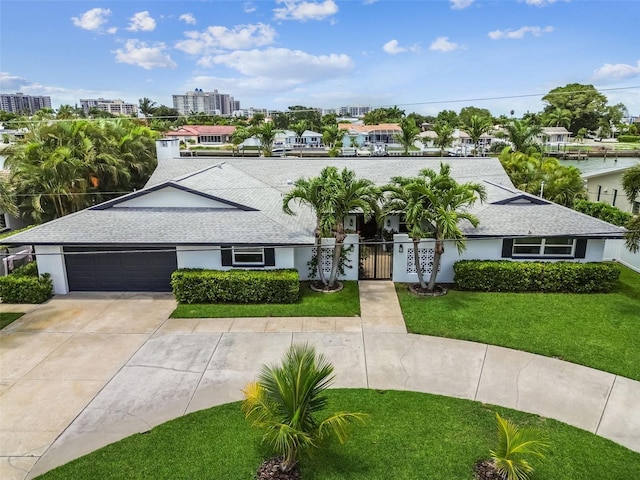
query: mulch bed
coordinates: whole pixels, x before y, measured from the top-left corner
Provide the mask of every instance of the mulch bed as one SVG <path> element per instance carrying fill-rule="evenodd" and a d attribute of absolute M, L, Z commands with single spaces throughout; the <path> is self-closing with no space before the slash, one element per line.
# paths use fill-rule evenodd
<path fill-rule="evenodd" d="M 483 460 L 477 462 L 474 466 L 474 476 L 475 480 L 506 480 L 506 477 L 498 473 L 495 466 L 493 462 L 488 460 Z"/>
<path fill-rule="evenodd" d="M 423 289 L 419 283 L 415 284 L 411 284 L 408 288 L 411 293 L 417 296 L 433 297 L 437 297 L 442 296 L 447 294 L 447 289 L 441 285 L 435 285 L 434 290 Z"/>
<path fill-rule="evenodd" d="M 273 457 L 263 462 L 258 469 L 256 476 L 256 480 L 301 480 L 301 475 L 300 470 L 297 464 L 288 472 L 282 472 L 280 465 L 281 465 L 282 457 Z"/>

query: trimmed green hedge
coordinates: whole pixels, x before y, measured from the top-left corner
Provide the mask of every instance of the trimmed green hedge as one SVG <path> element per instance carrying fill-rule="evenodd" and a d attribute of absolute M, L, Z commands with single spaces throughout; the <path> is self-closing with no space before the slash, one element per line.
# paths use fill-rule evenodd
<path fill-rule="evenodd" d="M 37 304 L 42 303 L 52 297 L 53 293 L 53 285 L 49 274 L 44 274 L 40 276 L 28 276 L 12 274 L 8 276 L 0 277 L 0 297 L 4 303 L 25 304 Z"/>
<path fill-rule="evenodd" d="M 11 275 L 19 276 L 24 277 L 24 276 L 31 277 L 38 277 L 38 271 L 36 262 L 30 262 L 11 271 Z"/>
<path fill-rule="evenodd" d="M 617 265 L 609 263 L 541 262 L 533 262 L 462 260 L 454 264 L 455 280 L 457 288 L 462 290 L 504 292 L 553 292 L 576 293 L 609 292 L 615 284 L 620 274 L 620 269 Z"/>
<path fill-rule="evenodd" d="M 593 202 L 585 200 L 576 200 L 574 203 L 574 210 L 578 211 L 607 222 L 619 226 L 625 226 L 632 217 L 632 214 L 625 212 L 614 206 L 601 202 Z"/>
<path fill-rule="evenodd" d="M 294 269 L 270 270 L 232 270 L 226 271 L 195 269 L 180 269 L 173 273 L 171 283 L 173 292 L 178 302 L 187 304 L 202 303 L 294 303 L 299 299 L 300 280 L 298 271 Z"/>
<path fill-rule="evenodd" d="M 640 135 L 620 135 L 619 134 L 618 139 L 619 142 L 630 143 L 640 142 Z"/>

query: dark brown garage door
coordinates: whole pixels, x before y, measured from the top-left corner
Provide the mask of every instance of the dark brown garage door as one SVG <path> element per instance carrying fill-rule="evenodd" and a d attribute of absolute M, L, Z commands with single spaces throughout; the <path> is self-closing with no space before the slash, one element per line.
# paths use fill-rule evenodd
<path fill-rule="evenodd" d="M 171 247 L 64 247 L 65 261 L 68 282 L 70 291 L 171 291 L 170 280 L 171 275 L 177 268 L 177 262 L 175 249 Z"/>

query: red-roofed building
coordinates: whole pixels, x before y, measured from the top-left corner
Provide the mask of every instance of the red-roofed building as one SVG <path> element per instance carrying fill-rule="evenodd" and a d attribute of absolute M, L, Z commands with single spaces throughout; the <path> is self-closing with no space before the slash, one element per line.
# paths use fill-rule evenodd
<path fill-rule="evenodd" d="M 192 143 L 204 145 L 219 145 L 231 143 L 231 137 L 236 130 L 236 126 L 214 125 L 185 125 L 176 130 L 165 132 L 165 138 L 178 139 L 185 143 Z"/>

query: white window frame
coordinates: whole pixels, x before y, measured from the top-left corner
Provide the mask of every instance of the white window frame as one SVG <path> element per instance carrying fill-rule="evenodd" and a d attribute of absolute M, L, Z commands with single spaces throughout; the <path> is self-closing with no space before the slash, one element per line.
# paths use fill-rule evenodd
<path fill-rule="evenodd" d="M 515 238 L 512 247 L 512 258 L 528 258 L 532 257 L 541 258 L 560 258 L 574 258 L 576 250 L 576 239 L 568 237 L 551 237 L 547 238 L 543 237 L 535 238 L 528 237 L 521 239 Z M 533 247 L 538 247 L 538 253 L 518 253 L 516 248 L 520 246 Z M 554 249 L 566 248 L 570 247 L 570 253 L 559 253 L 551 252 L 547 253 L 547 248 Z M 554 244 L 553 241 L 561 238 L 571 240 L 571 243 L 561 244 Z M 518 240 L 533 240 L 538 239 L 539 243 L 518 243 Z"/>
<path fill-rule="evenodd" d="M 266 262 L 264 247 L 232 247 L 232 266 L 265 266 Z M 237 255 L 255 255 L 260 253 L 261 257 L 261 261 L 258 262 L 254 261 L 245 261 L 238 259 Z"/>

